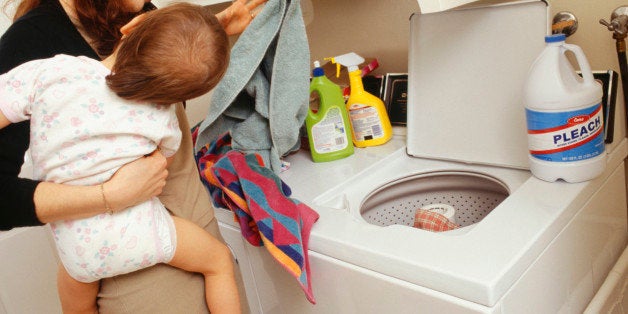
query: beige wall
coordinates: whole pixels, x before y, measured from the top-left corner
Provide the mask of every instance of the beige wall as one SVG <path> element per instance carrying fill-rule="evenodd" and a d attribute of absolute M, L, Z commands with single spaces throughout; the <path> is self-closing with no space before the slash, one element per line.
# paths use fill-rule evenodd
<path fill-rule="evenodd" d="M 396 0 L 392 6 L 389 1 L 375 0 L 312 0 L 314 19 L 306 26 L 313 60 L 354 51 L 364 56 L 377 57 L 380 62 L 380 71 L 391 72 L 405 71 L 407 67 L 407 56 L 409 29 L 409 18 L 412 13 L 420 10 L 416 0 Z M 575 14 L 579 21 L 578 31 L 572 36 L 568 38 L 568 42 L 581 45 L 588 57 L 593 69 L 617 68 L 617 58 L 615 52 L 615 45 L 610 32 L 597 21 L 602 18 L 609 20 L 611 12 L 617 7 L 628 3 L 624 0 L 549 0 L 551 16 L 560 11 L 569 11 Z"/>
<path fill-rule="evenodd" d="M 317 60 L 353 51 L 365 57 L 374 57 L 378 59 L 381 67 L 375 73 L 398 72 L 407 72 L 409 24 L 409 16 L 420 9 L 415 0 L 396 0 L 392 5 L 390 1 L 374 0 L 312 0 L 314 19 L 306 26 L 308 35 L 312 60 Z"/>

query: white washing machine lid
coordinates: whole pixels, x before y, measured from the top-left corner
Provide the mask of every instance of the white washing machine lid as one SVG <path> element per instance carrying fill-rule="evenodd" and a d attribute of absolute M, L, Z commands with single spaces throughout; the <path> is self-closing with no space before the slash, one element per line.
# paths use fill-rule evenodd
<path fill-rule="evenodd" d="M 510 4 L 426 14 L 415 14 L 410 18 L 411 24 L 408 71 L 407 152 L 412 156 L 516 168 L 528 169 L 525 111 L 522 102 L 522 90 L 529 68 L 544 47 L 544 36 L 549 32 L 548 5 L 543 1 L 520 1 Z"/>

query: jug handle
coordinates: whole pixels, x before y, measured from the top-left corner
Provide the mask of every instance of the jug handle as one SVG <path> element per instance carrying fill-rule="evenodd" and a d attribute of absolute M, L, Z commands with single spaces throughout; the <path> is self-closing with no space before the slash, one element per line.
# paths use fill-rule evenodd
<path fill-rule="evenodd" d="M 586 85 L 594 84 L 595 81 L 589 64 L 582 50 L 579 46 L 570 44 L 563 44 L 564 48 L 573 52 L 576 57 L 582 76 Z"/>

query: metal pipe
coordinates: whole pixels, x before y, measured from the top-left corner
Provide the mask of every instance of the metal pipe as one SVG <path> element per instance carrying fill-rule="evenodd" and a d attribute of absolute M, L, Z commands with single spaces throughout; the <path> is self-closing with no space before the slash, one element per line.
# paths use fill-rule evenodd
<path fill-rule="evenodd" d="M 626 118 L 628 122 L 628 63 L 626 53 L 626 43 L 623 37 L 622 39 L 616 39 L 616 47 L 618 58 L 619 67 L 622 86 L 624 103 L 626 110 Z"/>
<path fill-rule="evenodd" d="M 607 27 L 608 30 L 613 32 L 613 37 L 616 41 L 616 49 L 617 53 L 623 92 L 624 104 L 626 111 L 626 120 L 628 123 L 628 63 L 626 53 L 626 44 L 625 39 L 628 35 L 628 6 L 623 6 L 615 9 L 611 15 L 611 21 L 607 23 L 604 19 L 600 19 L 599 23 Z"/>

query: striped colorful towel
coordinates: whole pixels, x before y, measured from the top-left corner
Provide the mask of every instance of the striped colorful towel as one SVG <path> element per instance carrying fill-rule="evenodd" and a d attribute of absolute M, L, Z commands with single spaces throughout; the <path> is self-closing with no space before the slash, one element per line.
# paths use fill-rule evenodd
<path fill-rule="evenodd" d="M 274 259 L 297 279 L 309 302 L 315 304 L 311 286 L 309 261 L 308 260 L 308 243 L 310 230 L 319 217 L 318 213 L 303 203 L 289 197 L 292 191 L 274 172 L 264 166 L 261 156 L 254 154 L 245 154 L 231 149 L 231 137 L 227 134 L 202 148 L 196 155 L 201 177 L 211 196 L 215 206 L 227 208 L 233 212 L 235 221 L 239 223 L 243 237 L 253 246 L 265 246 Z"/>

